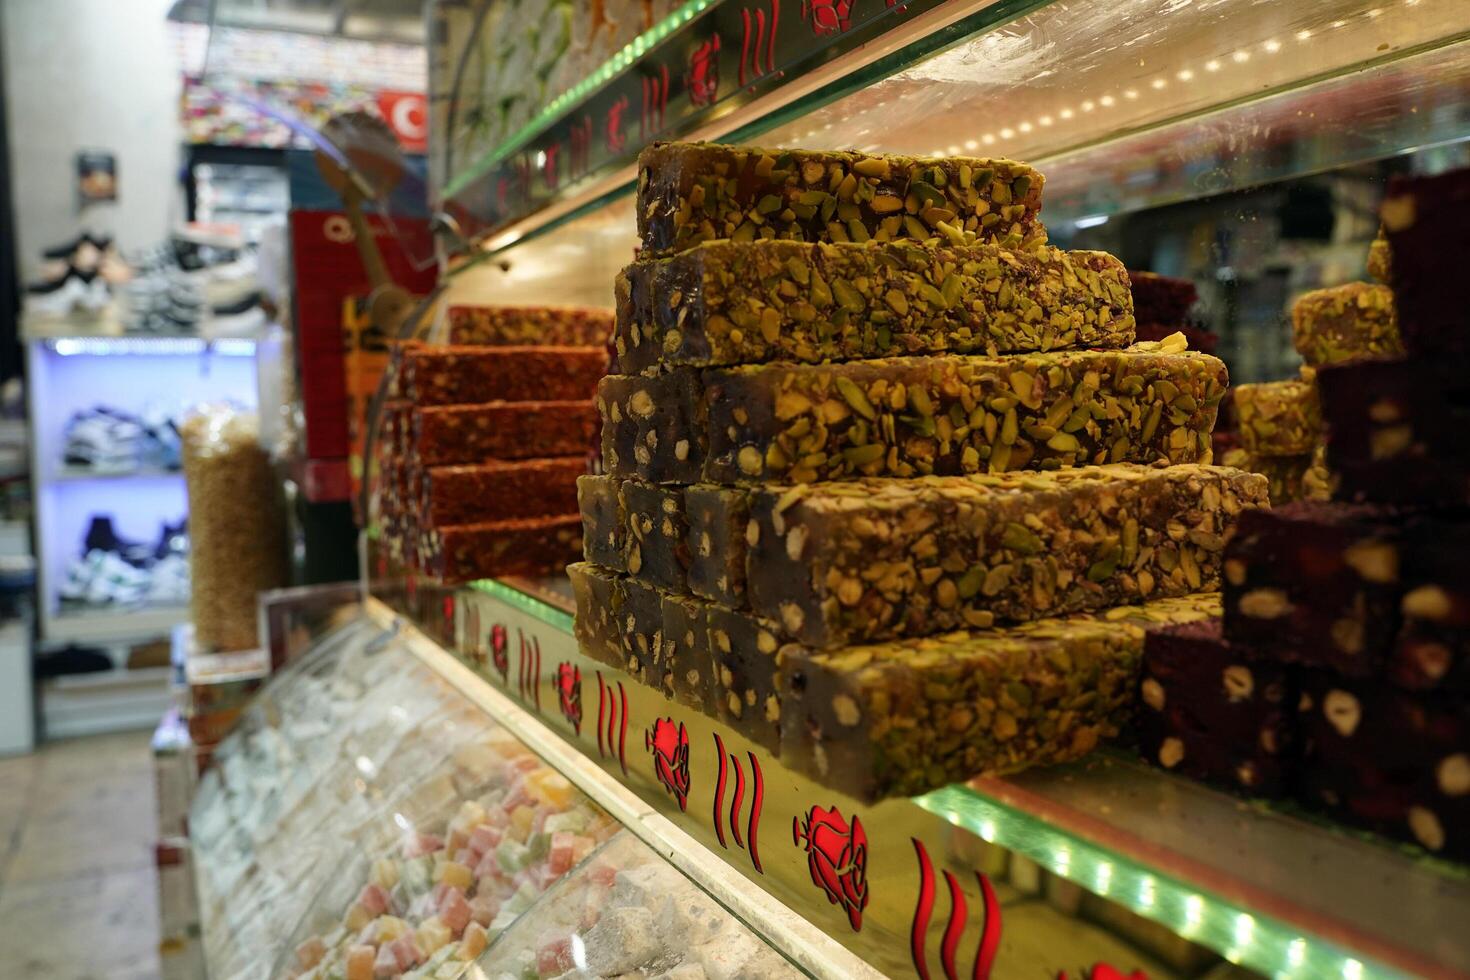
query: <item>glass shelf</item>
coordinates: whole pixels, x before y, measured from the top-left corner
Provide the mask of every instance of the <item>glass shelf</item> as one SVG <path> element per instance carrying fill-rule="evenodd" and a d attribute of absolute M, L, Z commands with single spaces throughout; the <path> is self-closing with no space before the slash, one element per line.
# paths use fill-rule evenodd
<path fill-rule="evenodd" d="M 683 132 L 658 135 L 783 146 L 841 146 L 877 152 L 1001 156 L 1033 162 L 1048 176 L 1045 216 L 1054 230 L 1066 224 L 1464 140 L 1470 133 L 1470 24 L 1458 0 L 1314 0 L 1310 3 L 1264 4 L 1241 0 L 1196 4 L 1142 0 L 1087 6 L 1058 2 L 1004 3 L 956 0 L 883 34 L 880 42 L 843 54 L 797 84 L 752 100 L 738 110 Z M 633 168 L 628 165 L 595 179 L 568 184 L 547 209 L 499 230 L 486 242 L 490 250 L 525 249 L 534 237 L 593 212 L 618 211 L 632 186 Z"/>
<path fill-rule="evenodd" d="M 1078 763 L 950 786 L 911 800 L 887 801 L 862 811 L 868 826 L 892 825 L 895 835 L 922 825 L 929 841 L 940 837 L 919 814 L 1035 863 L 1044 870 L 1241 966 L 1272 976 L 1311 978 L 1458 976 L 1470 970 L 1470 943 L 1460 925 L 1470 919 L 1470 869 L 1425 856 L 1416 849 L 1328 823 L 1284 805 L 1244 800 L 1141 764 L 1122 749 L 1106 749 Z M 548 627 L 541 640 L 552 663 L 551 637 L 569 639 L 572 605 L 568 585 L 563 579 L 485 581 L 458 592 L 457 604 L 488 598 Z M 776 776 L 767 763 L 766 783 L 808 785 L 803 777 L 783 770 Z M 703 716 L 687 713 L 693 743 Z M 644 799 L 657 807 L 665 794 L 656 786 Z M 650 694 L 662 710 L 680 710 Z"/>

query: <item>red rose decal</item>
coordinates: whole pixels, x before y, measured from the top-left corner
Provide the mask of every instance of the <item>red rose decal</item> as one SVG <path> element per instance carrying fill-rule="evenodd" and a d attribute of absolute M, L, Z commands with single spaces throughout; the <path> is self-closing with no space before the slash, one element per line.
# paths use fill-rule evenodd
<path fill-rule="evenodd" d="M 689 740 L 687 730 L 683 723 L 677 723 L 671 718 L 656 719 L 652 730 L 645 732 L 645 745 L 653 754 L 655 778 L 676 797 L 681 811 L 685 810 L 690 786 L 689 763 Z"/>
<path fill-rule="evenodd" d="M 850 826 L 835 807 L 829 810 L 814 805 L 805 818 L 793 818 L 793 835 L 795 843 L 805 846 L 809 861 L 809 871 L 813 882 L 825 892 L 830 902 L 844 907 L 854 932 L 861 929 L 863 911 L 869 899 L 866 877 L 867 840 L 860 821 L 855 815 Z"/>
<path fill-rule="evenodd" d="M 853 0 L 803 0 L 803 18 L 808 21 L 814 34 L 821 36 L 845 32 L 850 24 L 850 17 Z"/>
<path fill-rule="evenodd" d="M 569 662 L 562 662 L 557 667 L 556 684 L 561 712 L 572 726 L 575 732 L 579 734 L 582 720 L 581 677 L 579 668 Z"/>
<path fill-rule="evenodd" d="M 720 40 L 717 34 L 701 44 L 692 54 L 686 80 L 690 101 L 697 106 L 708 106 L 715 101 L 719 81 L 717 56 L 720 49 Z"/>
<path fill-rule="evenodd" d="M 508 658 L 508 632 L 504 624 L 497 624 L 492 627 L 490 637 L 492 662 L 504 681 L 508 682 L 509 663 Z"/>

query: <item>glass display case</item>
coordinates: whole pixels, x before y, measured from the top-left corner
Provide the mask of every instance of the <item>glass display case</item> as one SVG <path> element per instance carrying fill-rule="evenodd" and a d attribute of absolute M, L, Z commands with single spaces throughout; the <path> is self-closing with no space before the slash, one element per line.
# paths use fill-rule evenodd
<path fill-rule="evenodd" d="M 1127 268 L 1189 280 L 1179 324 L 1192 346 L 1211 345 L 1237 383 L 1297 376 L 1289 314 L 1300 293 L 1364 278 L 1389 177 L 1436 174 L 1470 164 L 1470 18 L 1451 0 L 1079 4 L 1061 2 L 692 0 L 683 4 L 597 4 L 548 30 L 545 4 L 431 5 L 431 182 L 448 244 L 438 319 L 420 335 L 450 336 L 442 310 L 462 305 L 618 307 L 615 281 L 640 248 L 638 152 L 658 140 L 711 140 L 747 147 L 853 151 L 918 156 L 939 175 L 979 157 L 1028 161 L 1045 178 L 1042 219 L 1052 246 L 1113 252 Z M 590 655 L 573 622 L 578 605 L 565 575 L 442 584 L 395 548 L 382 523 L 367 530 L 367 622 L 492 718 L 625 829 L 590 853 L 486 947 L 486 975 L 581 976 L 618 968 L 653 977 L 775 975 L 788 968 L 819 976 L 1017 977 L 1453 977 L 1470 971 L 1470 877 L 1460 862 L 1337 823 L 1289 801 L 1221 791 L 1144 763 L 1126 736 L 1070 762 L 858 799 L 788 748 L 787 702 L 774 694 L 708 712 L 643 681 L 638 665 Z M 313 969 L 344 941 L 340 924 L 353 892 L 328 890 L 283 969 Z M 683 876 L 658 889 L 678 908 L 623 899 L 643 876 L 603 870 L 603 856 L 647 846 Z M 678 959 L 655 953 L 666 912 L 696 936 L 706 900 L 734 915 L 729 950 L 691 940 Z M 616 610 L 630 632 L 672 650 L 679 638 L 641 623 L 632 605 Z M 1064 453 L 1072 403 L 1030 437 Z M 846 391 L 832 423 L 887 410 Z M 1013 378 L 992 427 L 1035 387 Z M 1096 583 L 1115 571 L 1106 554 L 1081 571 Z M 1010 539 L 1024 552 L 1036 527 L 1019 519 Z M 744 222 L 783 212 L 778 199 L 758 202 Z M 1019 682 L 1004 694 L 1023 708 L 1032 692 Z M 815 212 L 826 204 L 813 176 L 811 200 L 794 199 Z M 742 926 L 771 945 L 785 963 L 743 937 Z M 951 694 L 934 682 L 922 697 L 943 703 Z M 760 738 L 746 711 L 781 737 Z M 911 219 L 927 208 L 893 197 Z M 341 879 L 364 875 L 345 855 Z M 592 936 L 617 946 L 591 953 Z"/>

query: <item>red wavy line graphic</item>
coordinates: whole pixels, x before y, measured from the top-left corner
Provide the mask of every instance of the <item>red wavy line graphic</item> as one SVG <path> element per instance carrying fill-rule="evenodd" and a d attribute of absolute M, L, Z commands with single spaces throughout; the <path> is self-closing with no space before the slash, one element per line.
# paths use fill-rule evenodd
<path fill-rule="evenodd" d="M 628 722 L 628 708 L 626 690 L 620 680 L 618 686 L 621 704 L 621 710 L 620 729 L 618 745 L 618 754 L 620 765 L 626 777 L 627 769 L 625 747 Z"/>
<path fill-rule="evenodd" d="M 725 747 L 719 735 L 715 732 L 714 736 L 719 764 L 713 806 L 712 820 L 718 841 L 722 847 L 728 848 L 723 827 L 723 798 L 727 777 L 727 767 Z"/>
<path fill-rule="evenodd" d="M 942 872 L 949 891 L 951 902 L 951 910 L 943 937 L 941 948 L 941 961 L 947 980 L 958 980 L 955 964 L 955 958 L 959 943 L 965 928 L 968 910 L 966 900 L 957 880 L 951 872 L 947 869 Z"/>
<path fill-rule="evenodd" d="M 742 9 L 741 13 L 743 25 L 742 46 L 741 60 L 739 64 L 738 79 L 740 87 L 745 86 L 746 68 L 747 60 L 749 52 L 750 32 L 751 27 L 749 11 Z"/>
<path fill-rule="evenodd" d="M 774 70 L 775 64 L 774 54 L 779 16 L 780 0 L 771 0 L 771 17 L 770 32 L 768 38 L 768 44 L 766 72 Z"/>
<path fill-rule="evenodd" d="M 531 681 L 531 688 L 536 708 L 539 714 L 541 708 L 541 699 L 540 695 L 541 687 L 540 681 L 541 667 L 541 652 L 539 646 L 539 638 L 532 637 L 534 660 L 534 671 Z"/>
<path fill-rule="evenodd" d="M 743 797 L 745 780 L 743 768 L 740 762 L 732 754 L 731 759 L 734 768 L 735 778 L 735 784 L 730 811 L 730 828 L 736 845 L 743 849 L 745 845 L 740 833 L 738 818 Z"/>
<path fill-rule="evenodd" d="M 989 980 L 992 966 L 996 957 L 1001 936 L 1002 924 L 1001 909 L 991 884 L 987 876 L 977 871 L 976 875 L 983 893 L 984 922 L 981 941 L 971 980 Z"/>
<path fill-rule="evenodd" d="M 606 688 L 600 671 L 596 672 L 599 689 L 599 706 L 597 727 L 598 749 L 600 758 L 604 756 L 604 726 L 606 710 Z"/>
<path fill-rule="evenodd" d="M 917 973 L 921 980 L 931 980 L 925 953 L 926 936 L 932 913 L 935 895 L 935 884 L 932 864 L 923 843 L 918 838 L 910 838 L 916 851 L 920 869 L 920 885 L 911 930 L 910 942 L 912 959 Z"/>
<path fill-rule="evenodd" d="M 757 835 L 764 797 L 763 776 L 758 761 L 752 752 L 747 752 L 751 764 L 753 785 L 752 808 L 747 828 L 747 835 L 752 863 L 758 872 L 763 873 L 757 843 Z"/>

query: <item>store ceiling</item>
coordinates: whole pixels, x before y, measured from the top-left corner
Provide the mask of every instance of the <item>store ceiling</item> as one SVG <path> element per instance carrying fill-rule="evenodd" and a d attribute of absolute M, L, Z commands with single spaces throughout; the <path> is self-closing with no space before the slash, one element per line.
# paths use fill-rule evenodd
<path fill-rule="evenodd" d="M 424 44 L 426 35 L 422 0 L 176 0 L 168 15 L 170 20 L 214 26 L 257 29 L 334 36 L 367 41 Z"/>

